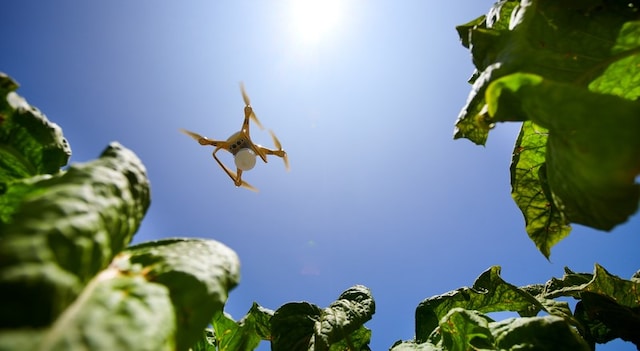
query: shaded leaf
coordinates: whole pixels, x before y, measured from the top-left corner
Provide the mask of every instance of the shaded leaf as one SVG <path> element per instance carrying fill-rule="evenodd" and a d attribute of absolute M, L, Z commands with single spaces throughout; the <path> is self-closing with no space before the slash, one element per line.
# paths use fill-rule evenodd
<path fill-rule="evenodd" d="M 635 308 L 640 307 L 640 282 L 633 280 L 625 280 L 609 273 L 601 265 L 595 264 L 594 274 L 577 273 L 569 272 L 561 279 L 551 279 L 547 284 L 543 295 L 547 298 L 553 298 L 561 296 L 570 296 L 578 298 L 585 292 L 596 293 L 611 298 L 619 304 L 631 308 Z"/>
<path fill-rule="evenodd" d="M 575 273 L 567 269 L 563 279 L 552 279 L 547 283 L 541 296 L 545 298 L 555 298 L 563 296 L 570 296 L 580 300 L 576 306 L 575 318 L 579 323 L 578 327 L 589 343 L 604 343 L 616 338 L 630 341 L 638 345 L 640 340 L 636 336 L 638 328 L 640 328 L 640 281 L 634 279 L 626 280 L 610 274 L 602 267 L 596 264 L 594 274 Z"/>
<path fill-rule="evenodd" d="M 581 299 L 576 306 L 576 316 L 585 327 L 585 339 L 590 342 L 599 343 L 605 343 L 617 338 L 631 342 L 640 347 L 640 335 L 637 330 L 640 330 L 640 307 L 631 308 L 618 304 L 613 298 L 595 293 L 585 292 L 580 295 Z"/>
<path fill-rule="evenodd" d="M 416 309 L 416 342 L 426 342 L 429 336 L 439 325 L 441 319 L 454 308 L 458 307 L 469 310 L 474 310 L 485 313 L 503 311 L 513 311 L 531 315 L 536 313 L 544 308 L 536 298 L 525 291 L 504 281 L 500 276 L 500 267 L 494 266 L 483 273 L 477 278 L 472 287 L 465 287 L 440 295 L 429 298 L 421 302 Z"/>
<path fill-rule="evenodd" d="M 306 302 L 291 302 L 283 305 L 276 310 L 271 320 L 272 330 L 272 336 L 271 351 L 296 351 L 309 350 L 314 331 L 315 321 L 320 319 L 323 310 L 315 305 Z"/>
<path fill-rule="evenodd" d="M 44 337 L 37 349 L 41 351 L 50 350 L 171 350 L 175 349 L 175 316 L 167 288 L 161 285 L 149 283 L 138 275 L 123 275 L 117 268 L 109 268 L 97 276 L 86 288 L 79 297 L 58 319 Z"/>
<path fill-rule="evenodd" d="M 625 145 L 625 141 L 635 140 L 638 128 L 636 108 L 621 112 L 640 96 L 640 22 L 637 17 L 640 0 L 622 2 L 599 0 L 578 1 L 502 0 L 495 3 L 488 14 L 456 28 L 464 46 L 469 48 L 476 69 L 470 81 L 473 85 L 468 99 L 455 124 L 454 138 L 466 138 L 477 144 L 485 145 L 490 130 L 497 121 L 531 121 L 524 125 L 516 144 L 511 170 L 513 197 L 525 216 L 527 232 L 540 251 L 548 258 L 551 247 L 570 233 L 569 223 L 578 223 L 608 231 L 637 211 L 639 190 L 633 179 L 640 171 L 637 141 Z M 517 79 L 506 83 L 507 77 L 525 73 L 541 76 L 544 82 L 559 83 L 552 99 L 537 99 L 544 105 L 546 116 L 535 117 L 541 112 L 523 101 L 532 89 L 521 90 Z M 503 82 L 500 109 L 496 109 L 496 99 L 488 90 L 498 81 Z M 622 107 L 614 100 L 584 93 L 578 98 L 577 91 L 616 95 L 628 101 Z M 547 140 L 532 130 L 534 123 L 537 127 L 550 130 L 551 137 Z M 590 102 L 581 106 L 580 101 Z"/>
<path fill-rule="evenodd" d="M 176 316 L 177 325 L 176 338 L 176 350 L 186 350 L 201 337 L 201 332 L 207 325 L 215 313 L 222 311 L 230 290 L 234 288 L 239 282 L 239 261 L 235 252 L 217 241 L 200 239 L 181 239 L 177 238 L 148 242 L 130 247 L 122 253 L 135 266 L 143 267 L 145 278 L 151 282 L 162 284 L 168 288 Z"/>
<path fill-rule="evenodd" d="M 496 350 L 532 350 L 575 351 L 579 350 L 588 351 L 592 350 L 575 330 L 562 318 L 553 316 L 545 316 L 543 317 L 525 317 L 508 319 L 503 321 L 492 323 L 491 327 L 495 340 Z"/>
<path fill-rule="evenodd" d="M 213 329 L 208 328 L 203 331 L 203 337 L 200 339 L 192 346 L 190 351 L 218 351 L 216 345 L 216 341 Z"/>
<path fill-rule="evenodd" d="M 610 52 L 614 55 L 611 59 L 611 63 L 606 69 L 601 76 L 590 83 L 589 90 L 596 92 L 615 95 L 631 100 L 636 100 L 640 95 L 640 21 L 633 21 L 624 23 L 616 40 L 616 42 Z"/>
<path fill-rule="evenodd" d="M 640 103 L 615 96 L 595 93 L 575 86 L 546 80 L 539 76 L 528 74 L 514 74 L 498 79 L 492 83 L 486 94 L 490 114 L 497 120 L 503 120 L 512 115 L 509 107 L 517 100 L 526 118 L 548 130 L 546 157 L 546 177 L 555 206 L 560 209 L 568 220 L 600 229 L 608 230 L 623 222 L 637 210 L 640 197 L 640 185 L 635 183 L 635 178 L 640 172 L 640 140 L 637 136 L 640 126 Z M 506 109 L 501 105 L 506 100 Z"/>
<path fill-rule="evenodd" d="M 375 304 L 369 289 L 361 285 L 357 285 L 343 292 L 338 299 L 325 309 L 321 309 L 314 305 L 305 302 L 291 303 L 285 304 L 277 310 L 271 320 L 272 330 L 272 350 L 276 351 L 281 350 L 293 351 L 298 350 L 334 350 L 346 345 L 350 348 L 356 350 L 368 350 L 370 332 L 362 326 L 370 319 L 375 312 Z"/>
<path fill-rule="evenodd" d="M 560 81 L 569 82 L 585 87 L 619 60 L 633 55 L 622 56 L 619 51 L 634 45 L 633 38 L 636 32 L 632 29 L 623 30 L 636 18 L 635 6 L 630 6 L 626 3 L 595 0 L 586 2 L 577 2 L 570 0 L 548 1 L 533 0 L 527 1 L 502 1 L 496 3 L 487 15 L 456 28 L 464 46 L 469 48 L 477 71 L 473 77 L 486 77 L 482 79 L 473 79 L 474 86 L 469 98 L 456 123 L 455 138 L 466 138 L 478 144 L 485 144 L 490 123 L 482 114 L 484 102 L 484 91 L 492 80 L 517 72 L 533 73 Z M 619 65 L 628 67 L 629 61 Z"/>
<path fill-rule="evenodd" d="M 58 125 L 49 121 L 39 110 L 31 106 L 21 97 L 14 92 L 18 87 L 17 83 L 3 73 L 0 73 L 0 195 L 12 181 L 41 174 L 52 174 L 58 172 L 62 166 L 66 165 L 71 154 L 71 150 Z"/>
<path fill-rule="evenodd" d="M 128 244 L 136 231 L 149 205 L 149 184 L 144 167 L 134 153 L 114 142 L 103 153 L 99 159 L 85 164 L 72 165 L 66 172 L 25 181 L 18 185 L 11 185 L 0 201 L 7 199 L 15 209 L 10 221 L 2 226 L 2 239 L 0 243 L 0 288 L 6 296 L 0 302 L 0 327 L 15 328 L 23 326 L 37 327 L 49 325 L 74 299 L 88 280 L 109 264 L 112 258 Z"/>
<path fill-rule="evenodd" d="M 460 351 L 484 349 L 491 349 L 494 343 L 494 339 L 489 325 L 493 320 L 481 313 L 460 308 L 452 308 L 440 322 L 440 332 L 442 339 L 442 343 L 446 350 L 455 351 Z"/>
<path fill-rule="evenodd" d="M 361 285 L 357 285 L 348 289 L 341 294 L 339 298 L 324 309 L 320 320 L 315 323 L 315 345 L 321 345 L 321 349 L 328 348 L 331 344 L 349 337 L 354 331 L 358 330 L 369 320 L 370 320 L 375 312 L 375 303 L 369 289 Z M 360 346 L 355 349 L 360 351 Z M 369 340 L 366 340 L 367 345 Z"/>
<path fill-rule="evenodd" d="M 216 313 L 212 321 L 212 324 L 215 331 L 215 338 L 219 351 L 228 350 L 232 351 L 254 350 L 262 340 L 271 340 L 271 324 L 270 320 L 274 313 L 274 311 L 264 308 L 254 302 L 248 313 L 238 322 L 234 321 L 231 317 L 224 313 Z"/>

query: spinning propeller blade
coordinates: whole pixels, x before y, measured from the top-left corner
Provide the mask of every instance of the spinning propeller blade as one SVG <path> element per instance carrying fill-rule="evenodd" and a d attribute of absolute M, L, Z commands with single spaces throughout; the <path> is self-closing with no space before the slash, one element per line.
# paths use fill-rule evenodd
<path fill-rule="evenodd" d="M 207 139 L 207 138 L 200 135 L 194 132 L 189 131 L 184 129 L 179 129 L 181 132 L 191 137 L 197 141 L 198 141 L 201 139 Z"/>
<path fill-rule="evenodd" d="M 246 106 L 245 108 L 247 107 L 251 108 L 250 100 L 250 99 L 246 91 L 243 83 L 241 81 L 240 86 L 241 91 L 243 99 L 243 100 Z M 251 109 L 251 113 L 250 117 L 262 131 L 264 128 L 258 119 L 254 111 Z"/>
<path fill-rule="evenodd" d="M 244 102 L 246 106 L 250 106 L 250 99 L 247 93 L 246 92 L 245 87 L 243 82 L 240 82 L 240 87 L 243 99 Z"/>
<path fill-rule="evenodd" d="M 274 132 L 271 130 L 269 130 L 270 133 L 274 144 L 278 151 L 282 153 L 282 157 L 287 171 L 291 170 L 290 169 L 288 158 L 287 154 L 286 153 L 282 148 L 281 144 L 279 140 L 276 136 Z"/>

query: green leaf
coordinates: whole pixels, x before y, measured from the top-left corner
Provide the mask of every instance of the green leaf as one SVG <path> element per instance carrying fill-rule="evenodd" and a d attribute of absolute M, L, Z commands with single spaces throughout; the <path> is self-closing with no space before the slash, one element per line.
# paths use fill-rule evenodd
<path fill-rule="evenodd" d="M 272 350 L 276 351 L 281 350 L 293 351 L 300 350 L 330 350 L 339 349 L 345 345 L 354 350 L 368 350 L 370 332 L 362 326 L 370 319 L 375 312 L 375 304 L 369 289 L 360 285 L 356 285 L 343 292 L 338 299 L 325 309 L 321 309 L 314 305 L 305 302 L 291 303 L 285 304 L 276 311 L 271 320 L 272 332 Z"/>
<path fill-rule="evenodd" d="M 597 229 L 610 230 L 637 211 L 640 190 L 634 180 L 640 171 L 636 133 L 638 128 L 637 108 L 632 106 L 640 96 L 640 22 L 637 16 L 640 3 L 597 0 L 574 1 L 502 0 L 497 2 L 487 14 L 457 28 L 463 46 L 469 48 L 476 69 L 470 81 L 473 85 L 467 102 L 456 120 L 454 138 L 466 138 L 477 144 L 484 145 L 496 121 L 526 121 L 516 144 L 511 170 L 513 196 L 525 217 L 527 232 L 540 251 L 548 258 L 552 247 L 570 233 L 569 223 L 580 223 Z M 544 88 L 553 83 L 559 84 L 553 93 L 544 94 Z M 614 98 L 600 97 L 613 94 L 627 100 L 619 105 Z M 538 85 L 540 95 L 526 96 Z M 549 130 L 549 138 L 533 129 Z M 534 109 L 544 107 L 543 117 Z M 495 94 L 499 89 L 501 95 L 499 101 Z M 544 105 L 531 104 L 532 99 Z"/>
<path fill-rule="evenodd" d="M 216 340 L 213 329 L 208 328 L 203 331 L 203 337 L 198 340 L 191 348 L 190 351 L 218 351 L 216 344 Z"/>
<path fill-rule="evenodd" d="M 364 326 L 360 326 L 358 329 L 352 332 L 344 338 L 338 341 L 331 344 L 328 351 L 342 351 L 346 350 L 367 351 L 372 351 L 369 347 L 369 343 L 371 339 L 372 331 Z"/>
<path fill-rule="evenodd" d="M 477 71 L 474 75 L 483 79 L 473 79 L 474 86 L 469 98 L 456 123 L 455 138 L 466 138 L 478 144 L 485 144 L 491 123 L 482 116 L 484 101 L 484 91 L 493 80 L 517 72 L 526 72 L 586 87 L 593 80 L 604 73 L 609 66 L 632 67 L 637 71 L 637 65 L 628 65 L 636 61 L 617 62 L 634 56 L 637 60 L 637 33 L 632 25 L 637 15 L 634 7 L 622 2 L 609 2 L 594 0 L 578 2 L 571 0 L 545 1 L 536 0 L 524 1 L 509 1 L 504 0 L 496 3 L 486 16 L 456 28 L 464 46 L 469 48 Z M 630 82 L 637 82 L 638 75 L 625 79 Z M 629 68 L 625 68 L 625 74 L 630 73 Z"/>
<path fill-rule="evenodd" d="M 84 286 L 95 274 L 108 265 L 112 258 L 128 244 L 136 231 L 149 205 L 149 184 L 144 167 L 134 153 L 114 142 L 103 153 L 99 159 L 85 164 L 73 165 L 65 172 L 50 176 L 38 177 L 12 184 L 4 195 L 0 196 L 0 206 L 7 206 L 14 209 L 10 220 L 2 226 L 0 245 L 0 288 L 6 296 L 0 302 L 0 327 L 6 328 L 29 327 L 40 327 L 48 325 L 70 304 Z"/>
<path fill-rule="evenodd" d="M 494 320 L 481 313 L 460 308 L 452 308 L 440 322 L 440 332 L 445 349 L 452 351 L 460 351 L 484 349 L 491 349 L 494 343 L 494 339 L 488 324 Z"/>
<path fill-rule="evenodd" d="M 525 121 L 522 126 L 516 144 L 511 165 L 511 174 L 512 196 L 524 215 L 527 233 L 538 249 L 549 259 L 551 247 L 568 235 L 571 229 L 568 222 L 561 211 L 557 208 L 548 185 L 545 160 L 548 131 L 530 121 Z"/>
<path fill-rule="evenodd" d="M 580 300 L 576 307 L 575 316 L 584 335 L 586 340 L 593 343 L 603 343 L 616 338 L 621 338 L 639 345 L 640 341 L 637 337 L 637 331 L 640 326 L 640 281 L 634 279 L 626 280 L 610 274 L 602 267 L 596 264 L 594 274 L 575 273 L 567 269 L 563 279 L 551 279 L 547 284 L 541 296 L 545 298 L 555 298 L 563 296 L 571 296 Z"/>
<path fill-rule="evenodd" d="M 590 83 L 589 90 L 596 92 L 615 95 L 631 100 L 636 100 L 640 95 L 640 20 L 624 23 L 616 40 L 616 43 L 610 52 L 615 55 L 611 58 L 611 63 L 605 70 L 602 75 Z"/>
<path fill-rule="evenodd" d="M 534 314 L 545 308 L 534 296 L 521 289 L 504 281 L 500 276 L 500 266 L 494 266 L 480 275 L 471 287 L 465 287 L 440 295 L 429 298 L 421 302 L 416 309 L 416 342 L 423 342 L 428 341 L 429 336 L 440 324 L 440 320 L 452 309 L 458 307 L 466 309 L 479 311 L 484 313 L 502 311 L 514 311 L 529 315 Z"/>
<path fill-rule="evenodd" d="M 491 323 L 491 328 L 496 341 L 495 350 L 532 350 L 575 351 L 579 350 L 588 351 L 592 350 L 581 337 L 564 319 L 554 316 L 545 316 L 543 317 L 531 317 L 513 318 L 498 322 Z"/>
<path fill-rule="evenodd" d="M 640 336 L 637 331 L 640 330 L 640 307 L 631 308 L 621 305 L 611 298 L 597 293 L 584 292 L 580 295 L 581 299 L 576 306 L 576 316 L 582 325 L 586 326 L 585 339 L 595 343 L 604 343 L 617 338 L 634 343 L 636 346 L 640 346 Z"/>
<path fill-rule="evenodd" d="M 640 172 L 640 139 L 637 134 L 640 129 L 640 103 L 615 96 L 590 92 L 586 89 L 545 79 L 535 75 L 518 73 L 495 80 L 486 92 L 489 114 L 499 121 L 510 117 L 515 113 L 525 113 L 522 117 L 549 130 L 546 148 L 546 178 L 555 205 L 569 221 L 608 231 L 623 222 L 637 210 L 640 197 L 640 185 L 635 183 L 635 178 Z M 518 111 L 513 112 L 514 99 L 520 107 Z M 552 238 L 548 245 L 558 238 Z"/>
<path fill-rule="evenodd" d="M 601 265 L 595 264 L 594 274 L 574 273 L 569 270 L 562 279 L 551 279 L 547 284 L 543 294 L 547 298 L 555 298 L 561 296 L 570 296 L 578 298 L 585 292 L 596 293 L 611 298 L 619 304 L 631 308 L 636 308 L 640 307 L 640 282 L 636 280 L 626 280 L 611 274 L 605 270 Z"/>
<path fill-rule="evenodd" d="M 127 275 L 115 268 L 109 268 L 100 274 L 90 283 L 79 297 L 60 317 L 47 333 L 37 347 L 38 351 L 57 350 L 150 350 L 175 350 L 175 332 L 176 318 L 168 290 L 165 286 L 148 282 L 140 275 Z"/>
<path fill-rule="evenodd" d="M 219 351 L 227 350 L 232 351 L 254 350 L 262 340 L 271 340 L 271 325 L 270 320 L 274 313 L 274 311 L 264 308 L 254 302 L 248 313 L 238 322 L 234 321 L 231 317 L 224 313 L 217 313 L 212 320 L 212 324 L 215 331 L 215 337 Z"/>
<path fill-rule="evenodd" d="M 370 320 L 375 312 L 375 303 L 369 289 L 361 285 L 357 285 L 348 289 L 341 294 L 339 298 L 324 309 L 320 320 L 316 322 L 314 327 L 315 331 L 315 338 L 316 350 L 320 344 L 320 349 L 324 349 L 337 342 L 345 339 L 349 339 L 351 334 L 359 329 L 369 320 Z M 366 338 L 366 345 L 370 341 Z M 356 350 L 362 349 L 356 346 Z"/>
<path fill-rule="evenodd" d="M 66 165 L 71 154 L 70 148 L 60 129 L 56 124 L 49 122 L 45 116 L 37 109 L 29 105 L 24 99 L 14 92 L 19 86 L 9 77 L 0 71 L 0 195 L 12 181 L 41 174 L 52 174 L 58 172 L 62 166 Z"/>
<path fill-rule="evenodd" d="M 129 248 L 123 253 L 133 265 L 143 267 L 145 277 L 150 281 L 166 286 L 169 290 L 171 299 L 176 315 L 177 326 L 176 339 L 176 349 L 185 350 L 194 344 L 201 336 L 202 331 L 210 321 L 214 314 L 222 311 L 230 290 L 234 288 L 239 282 L 239 261 L 236 253 L 224 245 L 213 240 L 195 239 L 183 239 L 175 238 L 144 243 Z"/>
<path fill-rule="evenodd" d="M 6 329 L 4 330 L 0 330 L 0 351 L 29 350 L 34 350 L 40 342 L 41 338 L 46 333 L 41 329 L 21 329 L 17 330 L 13 329 Z"/>
<path fill-rule="evenodd" d="M 296 351 L 309 350 L 314 332 L 315 321 L 321 319 L 322 309 L 315 305 L 307 302 L 292 302 L 283 305 L 276 310 L 271 320 L 272 330 L 272 336 L 271 351 Z"/>

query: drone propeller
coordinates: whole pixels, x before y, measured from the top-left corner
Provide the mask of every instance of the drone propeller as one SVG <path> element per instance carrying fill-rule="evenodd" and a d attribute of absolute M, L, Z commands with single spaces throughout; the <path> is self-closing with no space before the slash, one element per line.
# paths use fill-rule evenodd
<path fill-rule="evenodd" d="M 250 117 L 262 131 L 264 128 L 258 119 L 255 113 L 251 107 L 250 100 L 250 99 L 246 91 L 243 83 L 241 81 L 240 86 L 241 91 L 243 99 L 243 100 L 246 106 L 245 109 L 248 107 L 251 108 L 251 113 Z"/>
<path fill-rule="evenodd" d="M 206 138 L 194 132 L 189 131 L 184 129 L 179 129 L 181 132 L 189 136 L 198 141 L 201 139 L 206 139 Z"/>
<path fill-rule="evenodd" d="M 273 131 L 269 130 L 270 133 L 274 144 L 277 149 L 279 149 L 275 151 L 278 151 L 283 159 L 285 166 L 286 170 L 289 171 L 290 169 L 288 158 L 288 157 L 285 151 L 283 150 L 280 142 Z"/>

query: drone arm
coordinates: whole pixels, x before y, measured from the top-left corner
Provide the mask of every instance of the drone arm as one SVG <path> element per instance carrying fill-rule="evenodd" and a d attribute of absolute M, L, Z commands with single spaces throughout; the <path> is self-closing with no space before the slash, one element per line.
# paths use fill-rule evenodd
<path fill-rule="evenodd" d="M 259 150 L 266 155 L 274 155 L 282 158 L 283 157 L 287 154 L 286 153 L 284 150 L 273 150 L 265 147 L 259 146 L 258 147 Z"/>
<path fill-rule="evenodd" d="M 256 147 L 261 151 L 257 153 L 260 154 L 264 154 L 265 156 L 263 160 L 266 164 L 266 156 L 269 155 L 273 155 L 282 158 L 285 163 L 285 167 L 289 170 L 289 165 L 288 161 L 287 154 L 284 150 L 280 149 L 281 150 L 273 150 L 265 147 L 259 146 Z"/>
<path fill-rule="evenodd" d="M 181 132 L 189 136 L 193 139 L 197 141 L 200 145 L 210 145 L 216 147 L 222 148 L 226 148 L 228 147 L 228 143 L 224 141 L 222 141 L 212 140 L 197 133 L 189 131 L 184 129 L 180 129 Z"/>

